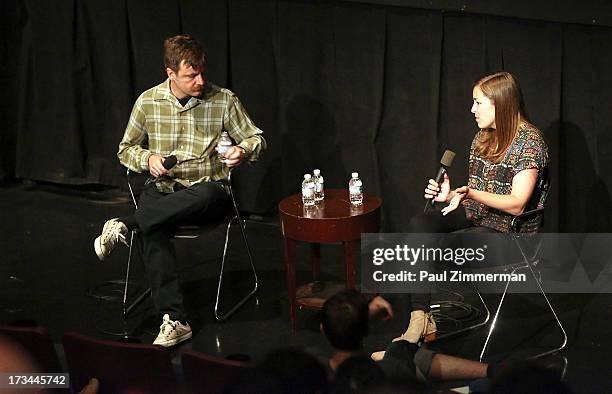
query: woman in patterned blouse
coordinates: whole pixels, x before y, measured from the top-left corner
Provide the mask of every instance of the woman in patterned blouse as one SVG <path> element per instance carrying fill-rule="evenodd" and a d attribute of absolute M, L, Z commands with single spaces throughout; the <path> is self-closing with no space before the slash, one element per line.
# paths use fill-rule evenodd
<path fill-rule="evenodd" d="M 524 108 L 521 91 L 515 78 L 508 72 L 499 72 L 482 78 L 474 84 L 472 112 L 479 129 L 472 143 L 470 151 L 468 184 L 452 190 L 448 174 L 440 185 L 431 178 L 425 190 L 425 198 L 449 204 L 440 210 L 435 210 L 415 216 L 410 223 L 412 232 L 429 233 L 466 232 L 509 232 L 513 218 L 527 210 L 543 207 L 545 196 L 542 179 L 548 164 L 548 147 L 540 131 L 529 122 Z M 412 294 L 410 303 L 412 311 L 409 327 L 402 337 L 414 343 L 435 337 L 436 328 L 434 320 L 429 312 L 431 294 Z M 522 226 L 522 231 L 534 231 L 539 226 L 541 218 L 535 217 Z M 460 203 L 466 211 L 458 209 Z"/>
<path fill-rule="evenodd" d="M 473 105 L 471 110 L 480 129 L 474 138 L 470 152 L 468 184 L 451 191 L 449 177 L 445 176 L 444 182 L 440 185 L 430 179 L 425 192 L 425 198 L 450 204 L 441 210 L 444 216 L 455 210 L 461 202 L 466 210 L 466 216 L 473 226 L 489 228 L 501 232 L 509 232 L 512 218 L 526 210 L 543 207 L 544 199 L 543 191 L 536 186 L 548 164 L 548 148 L 540 131 L 528 121 L 524 108 L 521 91 L 515 78 L 507 72 L 501 72 L 481 78 L 473 87 Z"/>

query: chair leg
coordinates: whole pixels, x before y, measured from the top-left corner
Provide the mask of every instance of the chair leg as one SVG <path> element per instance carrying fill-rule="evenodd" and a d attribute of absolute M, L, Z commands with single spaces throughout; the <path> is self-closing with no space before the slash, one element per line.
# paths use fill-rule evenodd
<path fill-rule="evenodd" d="M 489 330 L 479 357 L 479 361 L 482 362 L 483 357 L 489 343 L 489 341 L 496 326 L 496 323 L 499 316 L 500 311 L 508 289 L 510 284 L 510 280 L 508 280 L 505 287 L 500 300 L 497 307 L 493 320 L 489 328 Z M 515 267 L 512 272 L 513 275 L 520 267 Z"/>
<path fill-rule="evenodd" d="M 134 241 L 135 232 L 131 230 L 130 237 L 129 248 L 127 265 L 126 270 L 125 280 L 122 305 L 123 309 L 123 315 L 124 319 L 127 318 L 127 297 L 129 284 L 131 265 L 132 256 Z"/>
<path fill-rule="evenodd" d="M 540 353 L 530 358 L 533 359 L 545 356 L 551 354 L 555 353 L 562 350 L 566 347 L 567 341 L 567 334 L 557 314 L 547 296 L 541 284 L 540 280 L 538 280 L 537 276 L 531 265 L 528 265 L 529 270 L 530 270 L 535 281 L 550 310 L 554 317 L 563 335 L 563 340 L 561 344 L 557 347 L 548 351 Z"/>
<path fill-rule="evenodd" d="M 555 353 L 564 349 L 567 343 L 567 334 L 557 314 L 549 300 L 542 286 L 540 277 L 536 273 L 532 267 L 538 263 L 538 259 L 528 259 L 523 249 L 520 244 L 519 237 L 515 234 L 513 238 L 520 250 L 527 267 L 530 271 L 539 289 L 556 321 L 563 335 L 563 342 L 557 347 L 548 351 L 537 354 L 530 358 L 533 359 Z M 538 253 L 542 246 L 540 242 L 534 254 L 535 257 Z"/>
<path fill-rule="evenodd" d="M 564 349 L 567 343 L 567 334 L 557 314 L 549 300 L 541 284 L 541 280 L 533 269 L 533 264 L 537 264 L 539 260 L 530 260 L 526 255 L 524 250 L 521 246 L 518 236 L 513 236 L 513 237 L 524 260 L 524 264 L 514 268 L 512 272 L 513 273 L 520 269 L 529 269 L 533 278 L 537 285 L 549 308 L 555 319 L 557 324 L 563 335 L 563 341 L 559 346 L 547 351 L 535 355 L 529 358 L 531 359 L 538 358 L 558 352 Z M 510 283 L 510 281 L 508 281 L 505 288 L 489 331 L 481 352 L 479 360 L 482 361 L 485 352 L 496 323 L 499 313 Z M 538 247 L 538 251 L 541 246 L 540 244 Z M 534 253 L 535 256 L 538 253 Z"/>
<path fill-rule="evenodd" d="M 258 279 L 251 252 L 246 233 L 246 222 L 242 221 L 236 208 L 236 215 L 229 220 L 226 230 L 226 234 L 222 260 L 220 269 L 214 313 L 217 320 L 222 321 L 226 319 L 234 313 L 252 297 L 257 292 L 258 286 Z M 237 221 L 239 225 L 244 246 L 247 252 L 251 269 L 253 275 L 254 283 L 252 290 L 244 297 L 233 306 L 230 310 L 223 314 L 222 315 L 219 309 L 220 296 L 222 287 L 225 264 L 229 239 L 229 234 L 233 221 Z"/>
<path fill-rule="evenodd" d="M 151 289 L 149 288 L 142 293 L 131 303 L 127 306 L 127 299 L 129 283 L 132 257 L 133 249 L 135 238 L 135 231 L 132 231 L 130 238 L 128 260 L 127 264 L 125 281 L 123 299 L 123 315 L 124 321 L 126 321 L 132 310 L 140 304 L 144 300 L 150 295 Z"/>

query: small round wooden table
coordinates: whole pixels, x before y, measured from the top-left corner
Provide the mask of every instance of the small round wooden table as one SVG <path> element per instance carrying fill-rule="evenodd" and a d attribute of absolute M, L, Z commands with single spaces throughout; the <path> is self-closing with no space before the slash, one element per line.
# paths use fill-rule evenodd
<path fill-rule="evenodd" d="M 311 261 L 314 280 L 318 280 L 320 271 L 320 243 L 342 243 L 344 251 L 345 279 L 347 288 L 355 288 L 355 258 L 362 233 L 379 232 L 381 199 L 370 194 L 364 193 L 363 205 L 356 207 L 352 206 L 349 201 L 348 190 L 342 189 L 330 189 L 325 191 L 325 200 L 313 207 L 305 207 L 302 202 L 301 194 L 296 194 L 283 199 L 278 205 L 280 216 L 282 233 L 284 240 L 284 253 L 287 275 L 288 295 L 290 307 L 291 329 L 295 331 L 297 316 L 297 307 L 313 308 L 320 307 L 307 303 L 301 303 L 296 298 L 296 278 L 295 265 L 296 241 L 311 243 Z"/>

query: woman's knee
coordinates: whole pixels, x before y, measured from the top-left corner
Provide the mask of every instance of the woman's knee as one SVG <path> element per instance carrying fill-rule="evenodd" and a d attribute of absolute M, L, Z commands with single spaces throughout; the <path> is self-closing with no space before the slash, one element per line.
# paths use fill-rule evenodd
<path fill-rule="evenodd" d="M 413 233 L 433 233 L 442 232 L 442 222 L 443 218 L 440 212 L 432 211 L 433 212 L 421 213 L 416 215 L 412 217 L 409 223 L 408 228 L 408 232 Z"/>

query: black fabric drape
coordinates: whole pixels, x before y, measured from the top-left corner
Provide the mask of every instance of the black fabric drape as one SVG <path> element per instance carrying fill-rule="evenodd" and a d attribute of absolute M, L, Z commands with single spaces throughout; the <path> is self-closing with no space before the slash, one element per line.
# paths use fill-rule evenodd
<path fill-rule="evenodd" d="M 158 2 L 140 0 L 108 1 L 100 0 L 2 1 L 1 94 L 0 179 L 20 178 L 68 184 L 122 185 L 124 181 L 115 153 L 136 96 L 165 78 L 162 57 L 162 39 L 183 32 L 192 34 L 204 43 L 209 58 L 208 79 L 237 93 L 257 125 L 264 130 L 270 148 L 259 163 L 241 169 L 237 183 L 241 206 L 249 212 L 273 212 L 282 197 L 299 192 L 302 175 L 320 167 L 328 188 L 346 188 L 351 171 L 358 171 L 368 191 L 382 196 L 385 231 L 404 231 L 410 217 L 423 208 L 422 190 L 445 148 L 458 153 L 450 174 L 456 187 L 466 182 L 468 149 L 476 128 L 471 112 L 471 84 L 483 74 L 503 70 L 513 72 L 521 82 L 531 120 L 543 131 L 551 147 L 553 192 L 549 199 L 547 231 L 611 231 L 612 211 L 610 198 L 612 153 L 612 28 L 372 4 L 336 1 L 181 0 Z"/>

